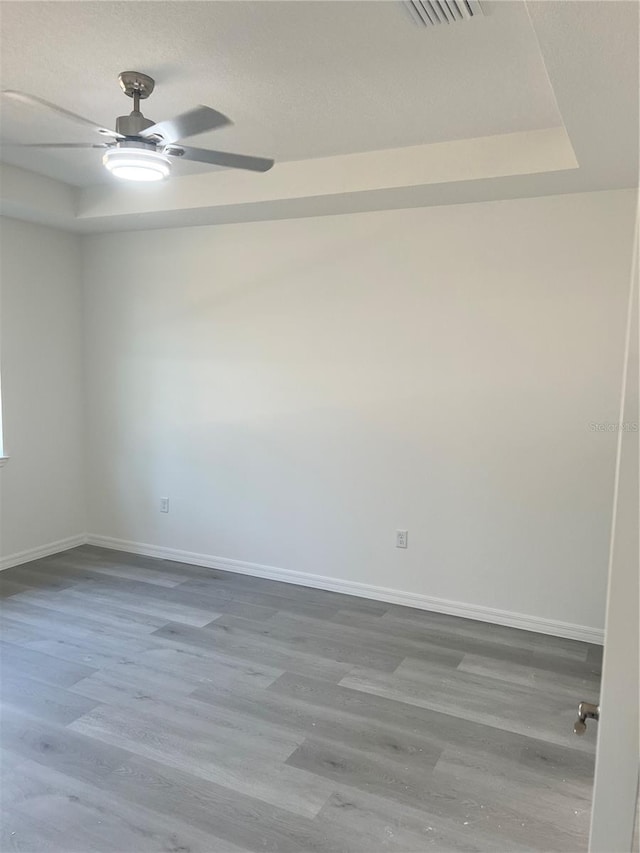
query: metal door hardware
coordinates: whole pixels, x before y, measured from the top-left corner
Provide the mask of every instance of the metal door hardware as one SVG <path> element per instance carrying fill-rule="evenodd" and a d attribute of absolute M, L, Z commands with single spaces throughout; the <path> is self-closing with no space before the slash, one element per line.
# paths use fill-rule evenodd
<path fill-rule="evenodd" d="M 599 705 L 583 701 L 579 704 L 578 711 L 578 718 L 574 724 L 574 733 L 578 735 L 583 735 L 587 729 L 586 720 L 589 719 L 599 720 L 600 714 L 600 709 Z"/>

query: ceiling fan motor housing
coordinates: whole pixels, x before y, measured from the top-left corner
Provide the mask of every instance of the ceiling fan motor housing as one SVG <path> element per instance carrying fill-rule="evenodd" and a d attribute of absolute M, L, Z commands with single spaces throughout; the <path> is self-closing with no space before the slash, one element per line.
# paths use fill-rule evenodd
<path fill-rule="evenodd" d="M 128 115 L 118 117 L 116 121 L 116 131 L 126 137 L 138 136 L 141 131 L 153 125 L 155 121 L 145 118 L 140 111 L 134 111 Z"/>

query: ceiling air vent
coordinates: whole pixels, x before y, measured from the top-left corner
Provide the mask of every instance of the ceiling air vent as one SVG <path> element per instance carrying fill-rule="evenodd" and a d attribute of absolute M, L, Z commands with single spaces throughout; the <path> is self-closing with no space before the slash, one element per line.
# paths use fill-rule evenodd
<path fill-rule="evenodd" d="M 445 24 L 452 24 L 483 16 L 483 12 L 479 0 L 404 0 L 404 4 L 410 13 L 415 23 L 420 26 L 429 27 Z"/>

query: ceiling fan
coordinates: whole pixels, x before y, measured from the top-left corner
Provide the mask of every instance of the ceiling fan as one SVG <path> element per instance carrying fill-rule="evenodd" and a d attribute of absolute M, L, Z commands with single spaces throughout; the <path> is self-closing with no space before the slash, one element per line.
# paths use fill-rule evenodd
<path fill-rule="evenodd" d="M 19 147 L 50 149 L 71 149 L 92 148 L 105 149 L 103 164 L 115 177 L 132 181 L 159 181 L 169 177 L 173 158 L 260 172 L 268 171 L 274 165 L 274 160 L 184 146 L 176 143 L 183 139 L 230 124 L 230 119 L 212 108 L 201 105 L 170 119 L 156 123 L 144 116 L 140 110 L 140 101 L 149 97 L 155 85 L 153 78 L 139 72 L 127 71 L 120 74 L 118 78 L 123 92 L 134 100 L 132 113 L 116 118 L 116 131 L 98 125 L 92 121 L 35 96 L 13 90 L 3 90 L 3 96 L 26 105 L 43 108 L 93 129 L 108 139 L 100 143 L 43 143 L 23 144 Z"/>

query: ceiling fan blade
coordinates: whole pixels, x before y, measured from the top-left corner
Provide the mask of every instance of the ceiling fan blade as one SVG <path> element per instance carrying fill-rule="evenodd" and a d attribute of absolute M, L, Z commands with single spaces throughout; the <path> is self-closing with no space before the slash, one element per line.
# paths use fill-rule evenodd
<path fill-rule="evenodd" d="M 121 134 L 99 125 L 92 121 L 38 97 L 15 90 L 3 90 L 2 95 L 14 101 L 33 107 L 41 107 L 82 125 L 90 127 L 101 134 L 111 136 L 115 138 L 123 138 Z"/>
<path fill-rule="evenodd" d="M 219 112 L 204 105 L 201 105 L 171 119 L 159 122 L 141 131 L 139 135 L 144 138 L 161 137 L 163 142 L 167 144 L 233 123 L 228 118 Z"/>
<path fill-rule="evenodd" d="M 24 148 L 57 149 L 103 149 L 113 147 L 108 143 L 0 143 L 0 147 Z"/>
<path fill-rule="evenodd" d="M 266 172 L 274 165 L 274 160 L 256 157 L 190 147 L 181 146 L 169 146 L 164 149 L 164 153 L 181 157 L 187 160 L 212 164 L 230 168 L 246 169 L 251 171 Z"/>

